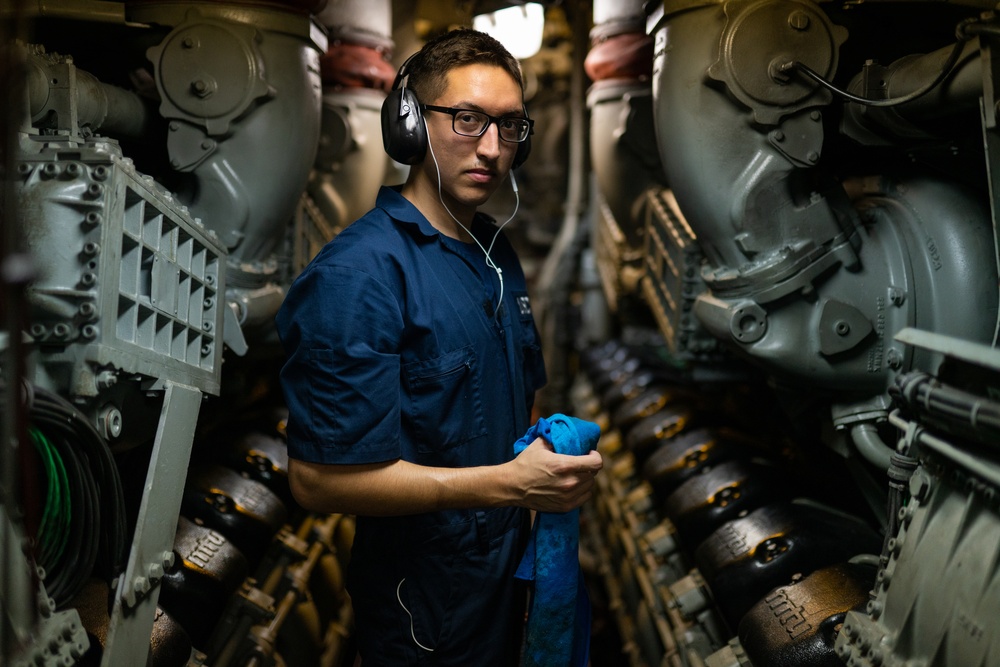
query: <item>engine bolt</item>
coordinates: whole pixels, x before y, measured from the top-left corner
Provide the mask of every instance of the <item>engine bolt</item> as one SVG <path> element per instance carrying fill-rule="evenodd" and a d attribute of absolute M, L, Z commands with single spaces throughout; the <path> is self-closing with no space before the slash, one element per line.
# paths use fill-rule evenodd
<path fill-rule="evenodd" d="M 810 21 L 809 17 L 805 12 L 799 11 L 793 11 L 788 18 L 788 25 L 796 30 L 805 30 L 809 27 Z"/>

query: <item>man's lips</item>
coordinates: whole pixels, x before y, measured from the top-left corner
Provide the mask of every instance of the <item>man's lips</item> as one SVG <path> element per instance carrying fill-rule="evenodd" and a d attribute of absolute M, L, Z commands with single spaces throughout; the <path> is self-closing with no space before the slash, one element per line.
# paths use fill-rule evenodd
<path fill-rule="evenodd" d="M 482 169 L 473 169 L 466 172 L 470 177 L 473 180 L 480 183 L 485 183 L 489 182 L 495 178 L 495 174 L 493 171 Z"/>

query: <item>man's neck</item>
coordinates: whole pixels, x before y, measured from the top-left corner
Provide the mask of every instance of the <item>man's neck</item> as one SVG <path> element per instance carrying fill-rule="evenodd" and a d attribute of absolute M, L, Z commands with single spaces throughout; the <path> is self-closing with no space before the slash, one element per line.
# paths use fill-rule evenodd
<path fill-rule="evenodd" d="M 406 182 L 401 191 L 402 196 L 412 203 L 427 219 L 433 227 L 446 236 L 465 242 L 472 242 L 470 232 L 476 209 L 463 207 L 454 202 L 450 202 L 446 207 L 439 197 L 436 185 L 418 179 Z"/>

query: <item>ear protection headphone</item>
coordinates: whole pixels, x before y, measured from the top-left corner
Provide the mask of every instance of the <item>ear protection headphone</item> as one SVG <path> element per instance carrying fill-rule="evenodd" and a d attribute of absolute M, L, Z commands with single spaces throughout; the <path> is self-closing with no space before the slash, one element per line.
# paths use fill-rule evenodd
<path fill-rule="evenodd" d="M 393 85 L 381 108 L 381 124 L 384 149 L 391 158 L 402 164 L 411 165 L 423 159 L 427 149 L 428 141 L 426 129 L 419 102 L 413 91 L 407 88 L 404 81 L 408 75 L 408 64 L 418 54 L 412 54 L 401 66 L 394 80 Z M 512 165 L 512 169 L 520 167 L 526 160 L 530 152 L 530 135 L 525 141 L 518 144 Z"/>

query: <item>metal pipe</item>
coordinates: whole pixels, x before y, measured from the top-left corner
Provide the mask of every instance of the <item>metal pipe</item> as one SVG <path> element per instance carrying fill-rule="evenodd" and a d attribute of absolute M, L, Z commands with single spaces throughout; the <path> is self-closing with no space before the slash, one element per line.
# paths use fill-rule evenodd
<path fill-rule="evenodd" d="M 565 403 L 569 382 L 568 355 L 560 329 L 567 321 L 564 313 L 560 312 L 569 301 L 568 296 L 575 273 L 566 263 L 574 261 L 579 242 L 579 230 L 583 217 L 582 210 L 586 204 L 586 181 L 587 125 L 582 105 L 570 104 L 568 134 L 569 148 L 569 167 L 565 203 L 565 213 L 559 233 L 539 273 L 536 317 L 543 341 L 543 347 L 551 355 L 547 360 L 550 370 L 549 384 L 539 392 L 538 403 L 544 413 L 546 405 L 560 405 Z M 583 61 L 588 42 L 586 26 L 591 18 L 584 11 L 583 2 L 570 3 L 574 39 L 573 48 L 573 64 L 570 81 L 570 99 L 581 99 L 584 94 L 584 76 Z"/>
<path fill-rule="evenodd" d="M 977 109 L 983 86 L 982 65 L 977 41 L 969 40 L 963 49 L 954 70 L 942 83 L 926 94 L 914 100 L 895 107 L 895 114 L 911 120 L 929 119 L 950 115 L 969 109 Z M 890 64 L 883 76 L 885 97 L 889 99 L 899 98 L 918 90 L 939 75 L 954 47 L 951 45 L 924 55 L 909 55 Z"/>
<path fill-rule="evenodd" d="M 244 330 L 257 328 L 271 323 L 285 296 L 284 288 L 273 283 L 264 287 L 252 290 L 236 289 L 230 290 L 228 296 L 237 307 L 237 316 L 239 323 Z"/>
<path fill-rule="evenodd" d="M 887 471 L 891 463 L 891 459 L 894 449 L 885 444 L 879 435 L 874 425 L 868 422 L 863 422 L 852 427 L 850 433 L 856 448 L 867 461 L 881 470 Z"/>
<path fill-rule="evenodd" d="M 75 98 L 77 120 L 78 126 L 87 126 L 94 130 L 100 129 L 113 136 L 142 137 L 149 126 L 149 113 L 140 96 L 113 85 L 103 83 L 95 76 L 68 63 L 68 67 L 72 68 L 75 85 L 71 91 Z M 51 89 L 57 86 L 64 89 L 70 82 L 56 82 L 58 78 L 51 75 L 50 63 L 40 55 L 33 54 L 28 57 L 27 84 L 30 116 L 37 121 L 55 105 Z"/>
<path fill-rule="evenodd" d="M 911 101 L 896 105 L 877 107 L 850 102 L 845 108 L 844 130 L 847 135 L 864 136 L 864 129 L 908 138 L 914 132 L 911 123 L 932 120 L 961 113 L 976 112 L 983 92 L 983 74 L 978 42 L 970 39 L 963 48 L 951 73 L 938 85 L 928 92 Z M 955 46 L 951 45 L 925 55 L 911 55 L 901 58 L 879 71 L 876 64 L 869 62 L 863 71 L 854 77 L 848 88 L 850 92 L 867 98 L 898 99 L 917 91 L 940 75 Z"/>
<path fill-rule="evenodd" d="M 320 134 L 321 88 L 318 56 L 326 50 L 326 37 L 308 17 L 285 9 L 225 3 L 136 3 L 131 15 L 140 20 L 174 27 L 160 43 L 146 50 L 162 97 L 159 113 L 171 122 L 167 145 L 172 168 L 191 177 L 178 194 L 191 213 L 217 234 L 228 250 L 230 267 L 268 258 L 284 238 L 286 223 L 295 210 L 314 162 Z M 211 69 L 203 78 L 194 77 L 187 58 L 198 58 L 198 65 L 207 69 L 213 63 L 236 61 L 240 67 Z M 214 89 L 238 91 L 237 103 L 227 103 L 227 97 L 215 94 Z M 202 46 L 196 55 L 188 54 L 187 40 L 194 40 Z M 222 41 L 212 38 L 218 29 L 231 36 Z M 207 88 L 197 93 L 198 84 Z"/>
<path fill-rule="evenodd" d="M 79 21 L 121 24 L 129 24 L 125 16 L 125 3 L 103 0 L 75 0 L 71 2 L 66 1 L 40 0 L 24 1 L 22 10 L 25 17 L 54 18 Z"/>

